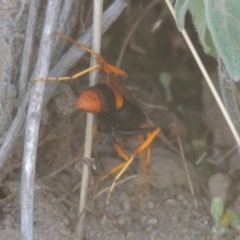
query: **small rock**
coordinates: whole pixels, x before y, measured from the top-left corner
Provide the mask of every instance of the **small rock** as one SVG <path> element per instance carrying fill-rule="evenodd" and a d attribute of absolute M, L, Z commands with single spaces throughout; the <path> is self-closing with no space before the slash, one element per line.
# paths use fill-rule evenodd
<path fill-rule="evenodd" d="M 154 227 L 150 226 L 146 228 L 145 231 L 146 233 L 150 233 L 153 232 L 153 228 Z M 147 239 L 149 239 L 148 237 Z"/>
<path fill-rule="evenodd" d="M 147 203 L 147 208 L 149 209 L 153 209 L 154 207 L 154 203 L 150 201 Z"/>
<path fill-rule="evenodd" d="M 70 225 L 70 222 L 68 218 L 63 218 L 63 223 L 66 225 Z"/>
<path fill-rule="evenodd" d="M 166 204 L 168 204 L 172 205 L 176 204 L 176 200 L 174 199 L 168 199 L 167 201 L 166 199 Z"/>
<path fill-rule="evenodd" d="M 101 221 L 101 224 L 105 224 L 105 223 L 107 219 L 106 215 L 104 215 Z"/>
<path fill-rule="evenodd" d="M 126 217 L 119 217 L 118 219 L 118 223 L 123 226 L 123 224 L 124 226 L 127 220 Z"/>
<path fill-rule="evenodd" d="M 155 218 L 152 218 L 147 221 L 147 225 L 152 225 L 153 226 L 157 224 L 158 222 L 159 221 Z"/>
<path fill-rule="evenodd" d="M 131 209 L 131 205 L 130 201 L 125 201 L 127 202 L 124 202 L 123 206 L 126 211 L 129 211 Z"/>
<path fill-rule="evenodd" d="M 130 199 L 126 193 L 124 192 L 123 191 L 119 197 L 118 196 L 119 201 L 123 204 L 123 208 L 127 211 L 129 211 L 131 208 L 131 204 Z"/>
<path fill-rule="evenodd" d="M 192 201 L 191 201 L 188 199 L 183 199 L 182 202 L 182 206 L 186 208 L 190 208 L 192 205 Z"/>
<path fill-rule="evenodd" d="M 223 202 L 226 202 L 227 197 L 229 194 L 229 190 L 231 185 L 231 181 L 229 177 L 227 175 L 220 173 L 218 173 L 214 175 L 209 179 L 208 184 L 209 189 L 210 193 L 210 198 L 212 199 L 216 197 L 217 197 L 221 198 Z"/>
<path fill-rule="evenodd" d="M 186 198 L 182 197 L 184 196 L 180 194 L 176 194 L 178 195 L 176 196 L 177 200 L 182 201 Z"/>

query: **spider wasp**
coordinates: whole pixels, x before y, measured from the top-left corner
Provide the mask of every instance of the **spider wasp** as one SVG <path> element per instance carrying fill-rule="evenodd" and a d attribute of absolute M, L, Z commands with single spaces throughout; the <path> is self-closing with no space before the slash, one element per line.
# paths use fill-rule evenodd
<path fill-rule="evenodd" d="M 149 149 L 151 143 L 161 130 L 159 127 L 151 128 L 146 123 L 146 117 L 136 100 L 125 86 L 118 80 L 117 75 L 125 78 L 127 77 L 127 73 L 120 69 L 108 63 L 101 55 L 86 47 L 78 43 L 73 39 L 62 34 L 56 34 L 61 38 L 65 39 L 72 43 L 76 46 L 96 56 L 98 62 L 99 63 L 91 67 L 72 76 L 39 78 L 34 80 L 57 80 L 61 81 L 68 80 L 73 80 L 95 69 L 99 69 L 104 72 L 106 76 L 103 83 L 99 83 L 94 86 L 87 88 L 79 97 L 76 104 L 76 109 L 87 112 L 95 113 L 97 120 L 97 131 L 109 134 L 113 147 L 116 151 L 125 161 L 125 162 L 119 164 L 114 167 L 99 180 L 101 181 L 108 177 L 112 173 L 118 172 L 110 188 L 109 192 L 108 199 L 117 181 L 133 161 L 138 154 L 142 153 L 145 149 Z M 146 138 L 142 142 L 129 156 L 119 144 L 116 139 L 120 137 L 123 138 L 139 134 L 141 135 L 145 134 Z M 150 155 L 146 161 L 146 167 L 148 171 L 150 160 Z"/>

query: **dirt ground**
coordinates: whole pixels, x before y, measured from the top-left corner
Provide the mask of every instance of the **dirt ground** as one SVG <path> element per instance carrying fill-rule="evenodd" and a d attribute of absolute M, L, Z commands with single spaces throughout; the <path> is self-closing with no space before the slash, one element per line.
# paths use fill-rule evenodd
<path fill-rule="evenodd" d="M 198 159 L 190 151 L 189 125 L 168 104 L 162 87 L 159 83 L 159 75 L 163 72 L 169 72 L 177 83 L 173 84 L 173 92 L 179 87 L 178 82 L 182 75 L 190 75 L 191 80 L 195 81 L 183 95 L 180 90 L 175 91 L 175 97 L 183 103 L 190 100 L 183 98 L 197 89 L 197 101 L 201 102 L 201 109 L 193 109 L 192 112 L 197 112 L 202 128 L 201 133 L 207 136 L 208 146 L 206 151 L 209 158 L 221 158 L 235 144 L 218 108 L 215 103 L 208 88 L 204 82 L 184 42 L 174 26 L 170 16 L 165 19 L 165 23 L 154 33 L 148 33 L 151 27 L 157 19 L 158 11 L 154 9 L 145 16 L 148 21 L 142 21 L 135 35 L 137 45 L 146 51 L 145 56 L 135 49 L 127 47 L 121 67 L 130 75 L 125 82 L 130 91 L 139 102 L 151 122 L 162 128 L 166 141 L 159 137 L 153 142 L 150 169 L 150 176 L 139 175 L 139 158 L 135 161 L 121 178 L 122 182 L 116 187 L 111 196 L 109 205 L 105 204 L 107 196 L 107 188 L 111 185 L 113 178 L 109 178 L 97 187 L 93 184 L 113 166 L 121 162 L 121 158 L 113 150 L 108 136 L 98 133 L 94 138 L 93 156 L 96 161 L 97 170 L 92 170 L 86 212 L 86 220 L 84 230 L 85 240 L 163 240 L 222 239 L 212 233 L 214 222 L 210 214 L 210 199 L 213 194 L 212 188 L 219 189 L 215 195 L 227 195 L 226 205 L 240 212 L 240 202 L 238 182 L 238 175 L 231 174 L 238 168 L 239 157 L 235 151 L 224 161 L 222 165 L 214 168 L 214 175 L 220 172 L 230 177 L 232 181 L 231 187 L 221 190 L 224 183 L 220 181 L 209 187 L 200 167 L 196 163 Z M 68 103 L 62 92 L 64 87 L 61 87 L 44 111 L 43 121 L 40 132 L 35 189 L 34 216 L 34 237 L 39 240 L 58 239 L 58 240 L 73 239 L 77 217 L 81 172 L 81 165 L 79 161 L 82 157 L 85 129 L 85 114 L 75 112 L 69 116 L 55 108 L 57 104 Z M 0 240 L 10 239 L 15 240 L 20 239 L 20 217 L 19 194 L 21 174 L 21 151 L 9 160 L 2 172 L 4 181 L 0 186 Z M 125 16 L 120 19 L 103 37 L 103 54 L 114 66 L 125 35 L 118 30 Z M 183 148 L 186 155 L 188 169 L 195 194 L 191 194 L 186 172 L 176 139 L 179 134 L 183 138 Z M 207 67 L 208 71 L 212 72 L 217 85 L 215 63 L 213 59 L 206 57 L 198 44 L 199 50 Z M 69 83 L 76 95 L 87 87 L 86 80 Z M 127 152 L 131 152 L 137 141 L 132 140 L 131 144 L 123 142 Z M 237 229 L 232 231 L 231 239 L 240 239 Z M 189 31 L 193 38 L 198 43 L 195 31 Z M 86 57 L 80 64 L 86 65 L 90 58 Z M 76 72 L 79 67 L 78 65 L 71 71 Z M 190 29 L 194 30 L 191 24 Z"/>

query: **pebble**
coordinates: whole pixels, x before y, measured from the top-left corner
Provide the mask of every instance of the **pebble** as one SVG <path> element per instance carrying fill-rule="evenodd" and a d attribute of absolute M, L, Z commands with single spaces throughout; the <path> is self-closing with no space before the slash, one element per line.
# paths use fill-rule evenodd
<path fill-rule="evenodd" d="M 147 221 L 147 225 L 152 225 L 152 226 L 157 224 L 158 222 L 158 220 L 156 218 L 152 218 Z"/>
<path fill-rule="evenodd" d="M 149 209 L 153 209 L 154 207 L 154 203 L 150 201 L 147 203 L 147 208 Z"/>
<path fill-rule="evenodd" d="M 172 205 L 176 204 L 177 201 L 174 199 L 168 199 L 167 201 L 166 199 L 166 204 L 168 204 Z"/>
<path fill-rule="evenodd" d="M 119 217 L 118 219 L 118 223 L 123 226 L 123 224 L 124 226 L 127 220 L 125 217 Z"/>
<path fill-rule="evenodd" d="M 106 215 L 104 215 L 101 221 L 101 224 L 105 224 L 105 223 L 107 219 Z"/>
<path fill-rule="evenodd" d="M 230 195 L 229 192 L 231 185 L 231 180 L 229 176 L 225 174 L 219 173 L 218 173 L 214 175 L 209 179 L 208 184 L 211 199 L 217 197 L 221 198 L 224 203 L 229 195 Z"/>
<path fill-rule="evenodd" d="M 63 223 L 66 225 L 70 225 L 70 220 L 67 218 L 63 218 Z"/>
<path fill-rule="evenodd" d="M 182 197 L 184 196 L 180 194 L 176 194 L 178 195 L 176 196 L 177 200 L 182 201 L 186 198 Z"/>
<path fill-rule="evenodd" d="M 145 231 L 146 233 L 150 233 L 153 232 L 153 228 L 154 227 L 150 226 L 146 228 Z M 149 239 L 148 237 L 147 239 Z"/>
<path fill-rule="evenodd" d="M 131 203 L 130 199 L 126 193 L 124 191 L 118 198 L 121 203 L 123 204 L 123 208 L 127 211 L 129 211 L 131 208 Z"/>
<path fill-rule="evenodd" d="M 186 208 L 190 208 L 192 206 L 192 202 L 189 200 L 188 199 L 184 199 L 183 201 L 182 199 L 182 206 Z"/>
<path fill-rule="evenodd" d="M 129 211 L 131 209 L 131 205 L 130 201 L 125 201 L 127 202 L 124 202 L 123 206 L 126 211 Z"/>

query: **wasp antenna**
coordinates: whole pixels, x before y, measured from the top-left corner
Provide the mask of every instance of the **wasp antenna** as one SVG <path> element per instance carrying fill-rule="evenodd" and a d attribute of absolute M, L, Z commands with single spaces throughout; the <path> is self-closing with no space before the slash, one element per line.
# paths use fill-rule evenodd
<path fill-rule="evenodd" d="M 53 33 L 57 36 L 68 41 L 72 43 L 76 46 L 98 57 L 100 57 L 98 56 L 101 54 L 97 53 L 89 48 L 86 47 L 77 42 L 72 38 L 61 33 Z"/>

